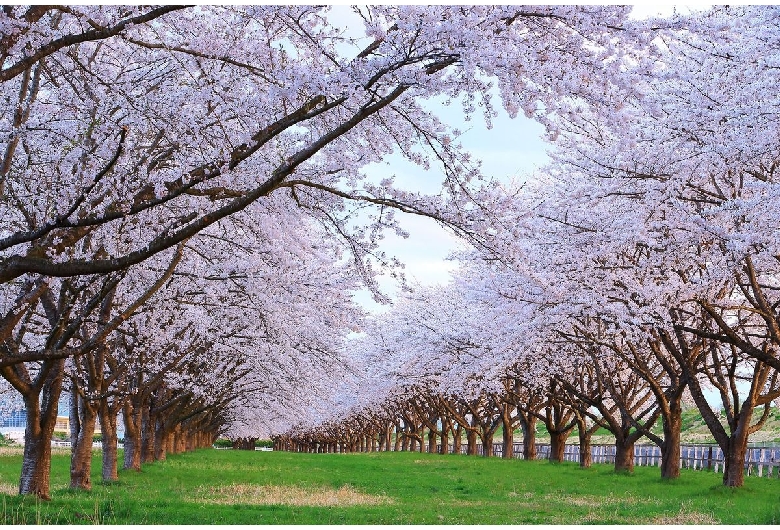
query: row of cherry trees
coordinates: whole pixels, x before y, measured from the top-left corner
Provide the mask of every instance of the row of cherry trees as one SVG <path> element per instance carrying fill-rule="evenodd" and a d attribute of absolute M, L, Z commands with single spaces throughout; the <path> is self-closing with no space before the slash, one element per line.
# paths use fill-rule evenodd
<path fill-rule="evenodd" d="M 315 418 L 330 407 L 324 398 L 335 380 L 360 368 L 339 347 L 346 334 L 362 324 L 350 293 L 363 285 L 381 299 L 374 277 L 396 265 L 379 247 L 384 230 L 397 230 L 396 211 L 432 217 L 484 248 L 489 234 L 480 228 L 490 192 L 457 136 L 424 102 L 436 97 L 461 102 L 464 114 L 493 117 L 495 92 L 512 117 L 521 110 L 556 128 L 551 116 L 570 97 L 596 102 L 614 84 L 623 84 L 622 64 L 640 59 L 652 33 L 627 23 L 628 8 L 578 7 L 374 7 L 351 10 L 348 20 L 322 6 L 238 7 L 2 6 L 0 20 L 0 373 L 28 413 L 19 493 L 49 498 L 50 440 L 62 391 L 72 395 L 72 487 L 89 489 L 91 432 L 98 418 L 104 433 L 104 480 L 116 478 L 116 427 L 120 410 L 125 426 L 125 466 L 137 470 L 140 460 L 163 457 L 168 449 L 207 444 L 218 432 L 239 440 L 282 430 L 295 419 Z M 429 196 L 372 178 L 366 167 L 398 152 L 442 180 L 441 193 Z"/>
<path fill-rule="evenodd" d="M 631 447 L 641 435 L 662 447 L 663 477 L 677 477 L 682 402 L 694 402 L 726 457 L 724 485 L 741 486 L 747 437 L 761 427 L 780 392 L 779 240 L 775 174 L 778 162 L 778 95 L 773 88 L 780 55 L 775 35 L 779 13 L 773 8 L 716 8 L 708 12 L 655 21 L 650 53 L 621 61 L 621 82 L 605 87 L 599 98 L 584 99 L 574 92 L 543 117 L 555 146 L 550 166 L 524 184 L 495 189 L 490 214 L 475 222 L 490 244 L 461 254 L 461 269 L 451 286 L 420 293 L 381 316 L 362 341 L 351 346 L 365 363 L 384 367 L 362 386 L 388 384 L 380 397 L 345 403 L 340 416 L 324 418 L 319 426 L 303 424 L 281 437 L 302 447 L 358 437 L 375 435 L 394 423 L 414 439 L 424 426 L 442 438 L 466 429 L 488 441 L 498 425 L 544 421 L 556 450 L 576 425 L 584 447 L 593 428 L 606 427 L 615 437 L 618 469 L 630 468 Z M 660 423 L 661 435 L 650 429 Z"/>

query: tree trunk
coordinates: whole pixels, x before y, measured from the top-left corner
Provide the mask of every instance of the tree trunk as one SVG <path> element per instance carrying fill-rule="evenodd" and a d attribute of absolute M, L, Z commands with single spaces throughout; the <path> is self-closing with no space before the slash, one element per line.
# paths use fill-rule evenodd
<path fill-rule="evenodd" d="M 493 432 L 486 432 L 480 436 L 483 445 L 483 449 L 482 453 L 484 457 L 493 457 Z"/>
<path fill-rule="evenodd" d="M 392 424 L 388 424 L 386 427 L 385 432 L 385 440 L 384 451 L 390 451 L 391 449 L 393 430 Z"/>
<path fill-rule="evenodd" d="M 505 416 L 502 422 L 503 424 L 502 457 L 506 459 L 510 459 L 514 457 L 514 449 L 513 445 L 514 441 L 513 430 L 513 426 L 511 420 L 507 421 Z"/>
<path fill-rule="evenodd" d="M 165 423 L 161 418 L 154 422 L 156 425 L 155 429 L 154 458 L 155 461 L 165 461 L 167 457 L 170 432 L 165 427 Z"/>
<path fill-rule="evenodd" d="M 436 431 L 432 429 L 428 429 L 428 446 L 427 451 L 430 455 L 436 453 Z"/>
<path fill-rule="evenodd" d="M 661 477 L 664 479 L 677 479 L 680 475 L 680 440 L 682 420 L 682 409 L 679 403 L 670 403 L 670 413 L 668 419 L 665 415 L 662 420 L 663 425 L 664 439 L 660 447 L 661 451 Z"/>
<path fill-rule="evenodd" d="M 117 460 L 118 456 L 117 423 L 117 418 L 116 409 L 105 399 L 100 402 L 99 411 L 100 421 L 102 437 L 101 441 L 102 451 L 102 479 L 106 482 L 112 482 L 118 480 L 118 469 Z"/>
<path fill-rule="evenodd" d="M 554 430 L 549 432 L 551 443 L 551 448 L 549 456 L 549 460 L 552 462 L 561 462 L 564 460 L 565 450 L 565 443 L 568 438 L 571 431 L 567 430 L 563 431 Z"/>
<path fill-rule="evenodd" d="M 51 440 L 56 422 L 57 414 L 57 407 L 62 387 L 64 360 L 55 361 L 50 373 L 40 393 L 35 390 L 23 396 L 27 418 L 27 422 L 25 430 L 25 441 L 19 487 L 19 494 L 32 494 L 44 500 L 50 500 Z"/>
<path fill-rule="evenodd" d="M 462 426 L 459 424 L 453 431 L 453 454 L 460 455 L 462 450 L 462 434 L 463 430 Z"/>
<path fill-rule="evenodd" d="M 142 453 L 141 432 L 141 411 L 140 407 L 135 407 L 129 398 L 123 406 L 123 418 L 125 430 L 124 437 L 124 469 L 128 469 L 140 472 L 141 470 Z"/>
<path fill-rule="evenodd" d="M 586 421 L 578 416 L 577 422 L 579 446 L 579 466 L 582 468 L 590 468 L 592 463 L 591 442 L 592 432 L 588 429 Z"/>
<path fill-rule="evenodd" d="M 615 448 L 616 446 L 616 451 L 614 468 L 616 472 L 633 472 L 634 468 L 634 441 L 618 441 L 616 438 Z"/>
<path fill-rule="evenodd" d="M 470 428 L 467 432 L 467 454 L 471 456 L 477 456 L 477 432 Z"/>
<path fill-rule="evenodd" d="M 442 429 L 440 443 L 440 449 L 439 454 L 449 454 L 449 435 L 451 428 L 451 424 L 447 425 L 442 424 Z"/>
<path fill-rule="evenodd" d="M 142 463 L 150 463 L 155 461 L 154 455 L 156 430 L 152 419 L 150 413 L 148 405 L 143 405 L 141 408 L 141 436 L 142 454 L 141 452 Z"/>
<path fill-rule="evenodd" d="M 727 448 L 723 451 L 724 457 L 724 466 L 723 485 L 730 487 L 740 487 L 744 485 L 744 467 L 745 455 L 747 450 L 748 430 L 746 426 L 750 425 L 750 414 L 747 421 L 741 421 L 739 425 L 729 438 Z M 744 410 L 741 414 L 744 414 Z"/>
<path fill-rule="evenodd" d="M 525 460 L 536 460 L 536 444 L 535 440 L 536 432 L 535 433 L 536 418 L 532 416 L 526 420 L 522 414 L 520 416 L 520 422 L 523 433 L 523 456 Z"/>
<path fill-rule="evenodd" d="M 75 442 L 72 446 L 70 472 L 70 488 L 91 491 L 91 476 L 92 446 L 98 412 L 98 403 L 85 400 L 80 396 L 76 401 L 78 405 L 71 410 L 77 410 L 78 422 L 71 418 L 71 423 L 78 423 Z"/>

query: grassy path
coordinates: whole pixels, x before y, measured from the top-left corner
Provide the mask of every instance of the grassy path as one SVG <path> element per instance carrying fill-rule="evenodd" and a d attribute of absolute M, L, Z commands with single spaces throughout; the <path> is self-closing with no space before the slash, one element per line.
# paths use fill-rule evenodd
<path fill-rule="evenodd" d="M 731 491 L 720 486 L 721 476 L 701 471 L 685 471 L 677 482 L 662 482 L 657 468 L 637 468 L 633 475 L 615 475 L 607 465 L 581 471 L 575 464 L 559 464 L 409 453 L 393 453 L 317 455 L 260 452 L 206 450 L 170 457 L 167 461 L 147 466 L 142 473 L 121 473 L 119 484 L 101 485 L 99 477 L 99 454 L 95 457 L 92 493 L 68 491 L 68 454 L 54 455 L 52 486 L 53 501 L 44 503 L 3 494 L 2 518 L 5 524 L 34 523 L 44 524 L 87 523 L 138 524 L 509 524 L 535 523 L 558 524 L 601 523 L 644 524 L 678 523 L 711 524 L 715 523 L 770 524 L 780 522 L 780 480 L 748 477 L 744 488 Z M 18 477 L 21 455 L 0 453 L 0 491 L 11 492 Z"/>

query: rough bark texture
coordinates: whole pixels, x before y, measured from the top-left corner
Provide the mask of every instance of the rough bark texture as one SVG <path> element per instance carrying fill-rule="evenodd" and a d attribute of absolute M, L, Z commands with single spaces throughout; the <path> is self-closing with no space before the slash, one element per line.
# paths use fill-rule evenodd
<path fill-rule="evenodd" d="M 118 481 L 118 459 L 117 418 L 116 410 L 105 399 L 100 403 L 99 414 L 102 437 L 101 441 L 102 451 L 102 480 L 108 482 Z"/>
<path fill-rule="evenodd" d="M 123 408 L 123 418 L 125 430 L 124 447 L 124 469 L 129 469 L 140 472 L 142 459 L 141 450 L 142 446 L 141 441 L 141 412 L 128 399 Z"/>
<path fill-rule="evenodd" d="M 150 418 L 148 406 L 142 406 L 141 409 L 141 457 L 142 463 L 149 463 L 154 462 L 155 434 L 156 434 L 154 425 Z"/>
<path fill-rule="evenodd" d="M 513 424 L 511 420 L 507 421 L 507 418 L 504 418 L 503 421 L 502 453 L 503 458 L 510 459 L 514 457 L 514 449 L 513 445 L 514 441 L 513 430 Z"/>
<path fill-rule="evenodd" d="M 23 396 L 27 417 L 27 424 L 25 430 L 25 443 L 19 489 L 19 494 L 31 494 L 46 500 L 50 499 L 51 439 L 54 431 L 57 415 L 57 406 L 62 388 L 64 360 L 52 362 L 52 367 L 40 392 L 36 389 Z"/>
<path fill-rule="evenodd" d="M 634 468 L 634 440 L 629 441 L 616 442 L 615 447 L 616 447 L 615 464 L 614 468 L 616 472 L 633 472 Z"/>
<path fill-rule="evenodd" d="M 744 427 L 743 422 L 737 430 L 731 435 L 727 449 L 724 453 L 724 466 L 723 485 L 730 487 L 740 487 L 744 485 L 744 462 L 747 449 L 747 433 L 748 429 Z"/>
<path fill-rule="evenodd" d="M 680 477 L 680 435 L 682 423 L 682 409 L 679 403 L 670 403 L 670 415 L 663 417 L 662 424 L 663 422 L 664 442 L 660 445 L 661 453 L 661 477 L 665 479 L 675 479 Z"/>
<path fill-rule="evenodd" d="M 76 444 L 71 447 L 70 464 L 70 487 L 76 489 L 80 489 L 88 491 L 92 489 L 92 479 L 89 477 L 92 473 L 92 438 L 95 433 L 95 425 L 97 422 L 97 404 L 88 402 L 82 400 L 79 409 L 79 429 Z"/>
<path fill-rule="evenodd" d="M 535 430 L 536 418 L 532 416 L 529 418 L 525 418 L 521 413 L 520 418 L 520 422 L 523 433 L 523 458 L 526 460 L 535 460 L 536 458 Z"/>
<path fill-rule="evenodd" d="M 449 454 L 449 434 L 451 428 L 447 427 L 442 429 L 442 433 L 440 443 L 440 454 Z"/>
<path fill-rule="evenodd" d="M 431 454 L 436 453 L 436 432 L 432 429 L 428 429 L 428 445 L 427 452 Z"/>
<path fill-rule="evenodd" d="M 562 462 L 564 459 L 565 447 L 565 443 L 569 436 L 571 429 L 560 431 L 555 430 L 550 432 L 551 448 L 549 456 L 549 460 L 552 462 Z"/>
<path fill-rule="evenodd" d="M 477 456 L 477 434 L 475 430 L 469 429 L 467 432 L 467 454 L 473 456 Z"/>
<path fill-rule="evenodd" d="M 70 487 L 74 489 L 91 490 L 91 470 L 93 437 L 97 420 L 97 413 L 98 403 L 78 398 L 78 428 L 75 442 L 72 446 L 71 455 L 70 478 Z"/>
<path fill-rule="evenodd" d="M 459 423 L 453 432 L 453 454 L 461 455 L 462 447 L 462 435 L 463 429 Z"/>
<path fill-rule="evenodd" d="M 489 431 L 481 435 L 481 439 L 483 447 L 482 453 L 484 457 L 489 457 L 493 456 L 493 431 Z"/>
<path fill-rule="evenodd" d="M 592 433 L 590 429 L 588 429 L 586 422 L 579 417 L 577 421 L 578 427 L 579 451 L 579 466 L 582 468 L 590 468 L 592 463 L 591 446 L 591 439 Z"/>

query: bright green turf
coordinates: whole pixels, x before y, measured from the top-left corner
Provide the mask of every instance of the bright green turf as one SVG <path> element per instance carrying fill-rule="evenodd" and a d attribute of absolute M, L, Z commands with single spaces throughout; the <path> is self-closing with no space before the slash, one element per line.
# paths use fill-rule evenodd
<path fill-rule="evenodd" d="M 2 511 L 4 524 L 36 523 L 47 524 L 81 523 L 144 524 L 450 524 L 595 523 L 650 524 L 658 522 L 768 524 L 780 522 L 780 480 L 748 477 L 744 489 L 730 490 L 720 486 L 721 476 L 709 472 L 684 470 L 679 481 L 661 481 L 658 468 L 637 468 L 633 475 L 615 475 L 608 465 L 594 465 L 592 469 L 582 470 L 575 465 L 461 456 L 444 456 L 413 453 L 331 454 L 318 455 L 209 449 L 171 457 L 166 461 L 147 466 L 142 473 L 120 472 L 120 483 L 104 486 L 99 480 L 99 454 L 95 455 L 92 493 L 68 491 L 68 455 L 54 456 L 51 503 L 4 494 Z M 204 487 L 233 484 L 292 485 L 313 491 L 350 485 L 355 491 L 388 497 L 392 504 L 343 507 L 310 507 L 271 505 L 218 505 L 195 498 Z M 21 456 L 0 456 L 0 484 L 18 481 Z"/>

